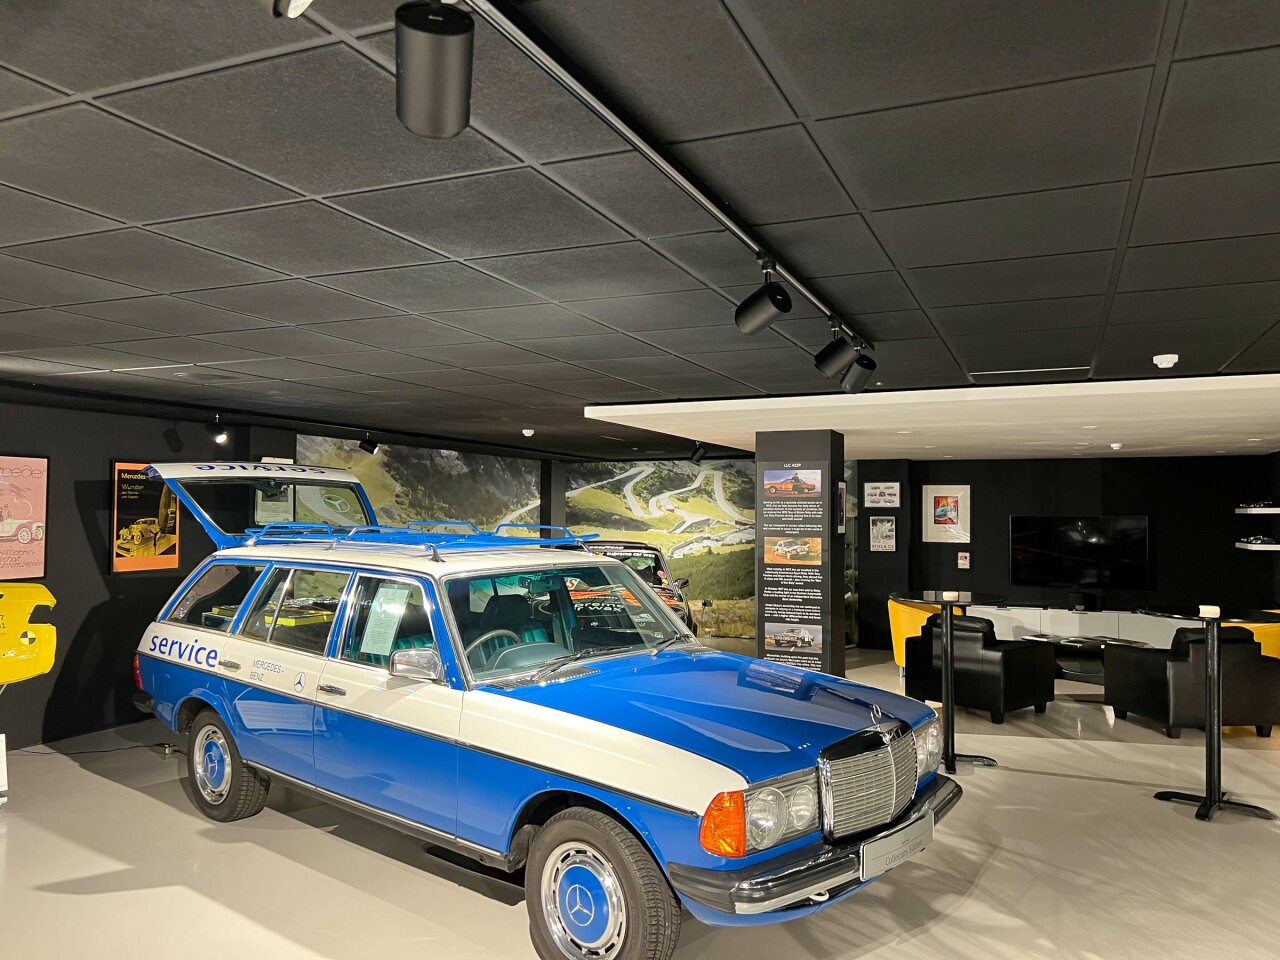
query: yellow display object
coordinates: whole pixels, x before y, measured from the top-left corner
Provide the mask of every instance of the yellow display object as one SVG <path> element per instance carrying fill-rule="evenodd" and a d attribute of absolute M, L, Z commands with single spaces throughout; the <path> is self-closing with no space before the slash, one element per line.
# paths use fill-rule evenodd
<path fill-rule="evenodd" d="M 891 633 L 894 662 L 900 667 L 905 667 L 905 646 L 907 638 L 921 635 L 925 623 L 932 614 L 941 612 L 941 605 L 906 603 L 891 599 L 887 601 Z"/>
<path fill-rule="evenodd" d="M 1252 632 L 1256 641 L 1260 644 L 1263 655 L 1280 659 L 1280 624 L 1241 624 Z M 1272 610 L 1267 612 L 1280 613 L 1280 610 Z"/>
<path fill-rule="evenodd" d="M 51 624 L 33 624 L 29 621 L 36 608 L 42 606 L 54 607 L 57 601 L 44 585 L 36 583 L 0 583 L 0 685 L 26 680 L 49 672 L 53 669 L 56 647 L 56 628 Z"/>

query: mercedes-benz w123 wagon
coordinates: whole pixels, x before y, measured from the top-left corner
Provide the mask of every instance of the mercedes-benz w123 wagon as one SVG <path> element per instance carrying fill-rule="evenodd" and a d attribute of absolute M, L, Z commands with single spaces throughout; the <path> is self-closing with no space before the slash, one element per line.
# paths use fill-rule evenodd
<path fill-rule="evenodd" d="M 256 463 L 189 463 L 152 466 L 220 547 L 183 584 L 143 635 L 136 655 L 137 702 L 185 737 L 193 801 L 208 818 L 228 823 L 260 812 L 272 781 L 304 790 L 429 842 L 523 877 L 533 942 L 542 958 L 664 960 L 676 948 L 683 908 L 708 925 L 793 921 L 831 906 L 925 849 L 962 791 L 938 771 L 941 737 L 935 712 L 921 702 L 833 677 L 708 649 L 627 564 L 588 552 L 568 530 L 506 527 L 487 533 L 457 522 L 423 521 L 403 527 L 381 527 L 353 474 L 330 468 Z"/>

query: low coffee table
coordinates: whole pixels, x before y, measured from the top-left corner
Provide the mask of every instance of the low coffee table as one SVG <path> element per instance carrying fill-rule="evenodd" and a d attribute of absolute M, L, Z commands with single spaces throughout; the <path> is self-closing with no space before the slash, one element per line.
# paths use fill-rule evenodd
<path fill-rule="evenodd" d="M 1053 644 L 1058 676 L 1063 679 L 1096 685 L 1104 685 L 1104 669 L 1103 665 L 1106 645 L 1111 644 L 1130 646 L 1149 647 L 1147 643 L 1106 636 L 1066 636 L 1040 633 L 1021 636 L 1020 639 Z"/>

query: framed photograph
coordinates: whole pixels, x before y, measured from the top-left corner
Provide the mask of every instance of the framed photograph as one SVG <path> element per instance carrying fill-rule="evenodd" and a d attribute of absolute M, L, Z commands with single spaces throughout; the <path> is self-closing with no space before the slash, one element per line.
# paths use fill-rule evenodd
<path fill-rule="evenodd" d="M 864 482 L 863 506 L 868 507 L 897 508 L 901 506 L 900 493 L 900 482 Z"/>
<path fill-rule="evenodd" d="M 176 497 L 162 481 L 145 476 L 145 463 L 113 461 L 112 536 L 111 573 L 177 569 L 179 563 L 179 505 Z"/>
<path fill-rule="evenodd" d="M 48 459 L 40 457 L 0 456 L 0 580 L 38 579 L 45 577 L 47 511 L 48 507 Z"/>
<path fill-rule="evenodd" d="M 896 552 L 896 518 L 892 516 L 872 516 L 869 520 L 869 539 L 871 552 Z"/>
<path fill-rule="evenodd" d="M 970 512 L 971 508 L 970 487 L 966 485 L 925 485 L 923 489 L 922 516 L 922 542 L 970 543 Z"/>
<path fill-rule="evenodd" d="M 846 528 L 848 512 L 847 489 L 847 485 L 845 481 L 839 481 L 837 485 L 837 533 L 842 534 L 846 533 Z"/>

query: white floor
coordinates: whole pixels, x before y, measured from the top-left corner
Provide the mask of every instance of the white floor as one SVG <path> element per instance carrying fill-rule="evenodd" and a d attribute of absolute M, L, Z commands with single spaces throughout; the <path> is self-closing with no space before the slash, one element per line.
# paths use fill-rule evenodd
<path fill-rule="evenodd" d="M 997 756 L 999 769 L 960 769 L 965 796 L 926 853 L 845 903 L 807 921 L 756 929 L 711 930 L 686 919 L 679 959 L 749 960 L 805 957 L 982 960 L 997 958 L 1216 958 L 1272 960 L 1280 953 L 1280 825 L 1226 814 L 1208 825 L 1194 820 L 1192 808 L 1154 801 L 1150 794 L 1164 788 L 1198 789 L 1201 781 L 1203 736 L 1191 731 L 1170 742 L 1151 724 L 1118 721 L 1096 701 L 1100 688 L 1060 683 L 1058 697 L 1043 717 L 1022 710 L 998 728 L 976 713 L 960 717 L 961 749 Z M 216 825 L 198 816 L 183 791 L 182 758 L 148 746 L 166 739 L 166 730 L 153 721 L 9 756 L 11 802 L 0 810 L 0 956 L 44 960 L 181 956 L 186 960 L 244 955 L 282 960 L 360 958 L 531 958 L 522 896 L 517 889 L 422 855 L 417 843 L 329 807 L 277 789 L 263 814 L 237 825 Z M 1280 810 L 1280 736 L 1260 741 L 1249 730 L 1227 736 L 1224 783 L 1239 797 Z M 866 656 L 849 673 L 855 678 L 896 690 L 897 670 L 880 656 Z"/>

